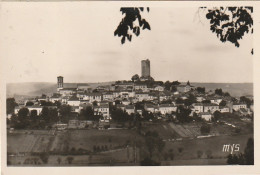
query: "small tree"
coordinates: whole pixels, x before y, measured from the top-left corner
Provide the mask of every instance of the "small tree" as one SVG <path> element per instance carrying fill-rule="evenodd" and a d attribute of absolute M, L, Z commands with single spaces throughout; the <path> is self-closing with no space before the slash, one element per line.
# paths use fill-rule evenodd
<path fill-rule="evenodd" d="M 132 76 L 131 80 L 134 82 L 141 80 L 140 79 L 139 75 L 137 74 L 136 74 Z"/>
<path fill-rule="evenodd" d="M 203 124 L 200 129 L 202 135 L 203 134 L 204 135 L 205 134 L 209 134 L 210 132 L 210 125 L 207 124 Z"/>
<path fill-rule="evenodd" d="M 18 104 L 16 103 L 14 98 L 7 98 L 6 103 L 6 109 L 7 107 L 6 112 L 8 114 L 12 114 L 14 112 L 15 106 L 18 106 Z"/>
<path fill-rule="evenodd" d="M 29 101 L 26 103 L 26 106 L 33 106 L 35 104 L 33 102 Z"/>
<path fill-rule="evenodd" d="M 59 156 L 57 159 L 58 164 L 62 163 L 61 162 L 61 158 Z"/>
<path fill-rule="evenodd" d="M 220 111 L 215 111 L 213 115 L 214 116 L 212 120 L 212 121 L 216 121 L 215 122 L 219 120 L 221 116 L 222 115 Z"/>
<path fill-rule="evenodd" d="M 218 95 L 222 96 L 223 94 L 223 92 L 221 88 L 220 89 L 216 89 L 215 92 L 216 95 Z"/>
<path fill-rule="evenodd" d="M 207 150 L 206 152 L 207 158 L 212 158 L 212 151 L 211 150 Z"/>
<path fill-rule="evenodd" d="M 74 159 L 73 157 L 67 157 L 67 160 L 70 165 Z"/>
<path fill-rule="evenodd" d="M 197 153 L 197 157 L 200 158 L 201 158 L 201 157 L 203 154 L 204 153 L 200 150 L 198 150 Z"/>
<path fill-rule="evenodd" d="M 43 153 L 40 153 L 40 159 L 41 159 L 43 163 L 47 164 L 48 163 L 49 155 L 49 154 L 45 152 L 41 152 Z"/>

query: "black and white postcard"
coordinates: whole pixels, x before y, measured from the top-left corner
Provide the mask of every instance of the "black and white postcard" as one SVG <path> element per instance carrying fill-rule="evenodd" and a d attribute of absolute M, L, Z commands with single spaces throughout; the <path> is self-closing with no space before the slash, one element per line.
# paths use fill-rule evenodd
<path fill-rule="evenodd" d="M 76 2 L 1 2 L 0 28 L 1 76 L 2 166 L 3 174 L 23 173 L 54 173 L 76 174 L 100 172 L 111 174 L 123 173 L 127 170 L 129 174 L 150 173 L 174 174 L 178 172 L 187 174 L 193 172 L 198 174 L 209 173 L 221 174 L 237 173 L 235 174 L 257 173 L 257 140 L 259 128 L 257 116 L 257 97 L 258 91 L 256 73 L 259 62 L 254 58 L 259 50 L 256 45 L 259 26 L 259 3 L 237 2 L 222 3 L 168 2 Z"/>

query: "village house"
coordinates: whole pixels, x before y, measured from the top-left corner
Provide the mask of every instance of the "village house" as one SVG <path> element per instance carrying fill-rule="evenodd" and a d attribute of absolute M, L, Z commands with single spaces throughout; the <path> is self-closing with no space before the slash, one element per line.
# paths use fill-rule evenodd
<path fill-rule="evenodd" d="M 192 87 L 188 81 L 186 85 L 181 85 L 181 84 L 177 86 L 175 87 L 177 87 L 177 91 L 183 93 L 185 93 L 191 91 L 191 90 L 193 86 Z"/>
<path fill-rule="evenodd" d="M 177 107 L 172 104 L 162 104 L 160 105 L 159 106 L 159 112 L 164 115 L 167 114 L 171 114 L 172 112 L 176 112 L 177 111 Z"/>
<path fill-rule="evenodd" d="M 126 100 L 122 100 L 122 104 L 125 105 L 129 105 L 130 103 L 130 101 L 125 99 Z"/>
<path fill-rule="evenodd" d="M 194 106 L 193 111 L 198 114 L 199 113 L 200 113 L 204 111 L 204 107 L 202 103 L 194 103 L 193 106 L 193 108 Z"/>
<path fill-rule="evenodd" d="M 94 115 L 102 115 L 105 119 L 109 119 L 109 105 L 107 104 L 100 104 L 100 106 L 95 106 L 94 109 Z"/>
<path fill-rule="evenodd" d="M 147 84 L 143 83 L 136 83 L 134 86 L 134 90 L 136 91 L 140 90 L 144 92 L 147 92 L 148 90 Z"/>
<path fill-rule="evenodd" d="M 14 112 L 16 114 L 18 114 L 19 110 L 23 108 L 27 108 L 29 110 L 29 114 L 32 113 L 30 112 L 34 110 L 37 111 L 37 115 L 41 114 L 43 107 L 42 106 L 34 105 L 32 106 L 28 106 L 24 107 L 18 106 L 15 107 Z"/>
<path fill-rule="evenodd" d="M 171 98 L 171 93 L 167 91 L 163 91 L 165 92 L 159 92 L 159 100 L 162 101 L 166 100 Z"/>
<path fill-rule="evenodd" d="M 83 99 L 84 100 L 89 100 L 90 104 L 91 103 L 95 101 L 98 102 L 102 101 L 102 93 L 87 93 Z"/>
<path fill-rule="evenodd" d="M 125 111 L 125 105 L 123 104 L 117 104 L 117 108 L 119 108 L 124 111 Z"/>
<path fill-rule="evenodd" d="M 63 104 L 67 104 L 68 101 L 70 97 L 69 96 L 65 96 L 61 98 L 61 103 Z"/>
<path fill-rule="evenodd" d="M 242 103 L 233 103 L 232 108 L 234 111 L 237 111 L 242 108 L 247 109 L 247 105 Z"/>
<path fill-rule="evenodd" d="M 158 86 L 160 85 L 154 87 L 155 92 L 156 91 L 164 92 L 162 91 L 164 91 L 164 87 L 162 86 Z"/>
<path fill-rule="evenodd" d="M 54 103 L 57 101 L 61 101 L 61 95 L 56 93 L 55 93 L 49 98 L 49 102 L 50 100 L 53 104 Z"/>
<path fill-rule="evenodd" d="M 72 96 L 67 102 L 68 105 L 73 106 L 79 106 L 80 105 L 80 101 L 79 98 L 75 97 L 77 96 Z"/>
<path fill-rule="evenodd" d="M 223 98 L 212 97 L 207 100 L 210 100 L 210 102 L 218 105 L 221 103 L 222 99 Z"/>
<path fill-rule="evenodd" d="M 58 123 L 53 126 L 53 127 L 57 129 L 58 130 L 64 130 L 68 128 L 68 124 L 62 123 Z"/>
<path fill-rule="evenodd" d="M 252 103 L 250 106 L 250 109 L 253 113 L 254 111 L 254 105 Z"/>
<path fill-rule="evenodd" d="M 157 95 L 154 93 L 150 92 L 149 94 L 148 92 L 148 99 L 149 101 L 158 100 L 158 95 Z"/>
<path fill-rule="evenodd" d="M 121 83 L 115 84 L 115 89 L 127 90 L 128 88 L 133 89 L 134 83 L 132 82 L 124 82 L 126 83 Z"/>
<path fill-rule="evenodd" d="M 135 106 L 133 105 L 126 105 L 125 107 L 125 111 L 130 115 L 135 113 Z"/>
<path fill-rule="evenodd" d="M 68 125 L 68 129 L 77 129 L 79 125 L 79 120 L 73 119 L 75 120 L 69 120 Z"/>
<path fill-rule="evenodd" d="M 63 96 L 71 96 L 77 92 L 77 88 L 61 88 L 63 89 L 59 89 L 58 93 L 59 91 L 59 95 L 60 94 Z"/>
<path fill-rule="evenodd" d="M 154 113 L 155 111 L 155 106 L 151 104 L 145 104 L 144 107 L 145 110 L 149 112 Z"/>
<path fill-rule="evenodd" d="M 80 107 L 78 106 L 71 106 L 71 112 L 74 112 L 79 114 L 80 112 Z"/>
<path fill-rule="evenodd" d="M 120 92 L 120 95 L 121 99 L 128 99 L 129 97 L 129 96 L 128 92 L 122 91 L 124 92 Z"/>
<path fill-rule="evenodd" d="M 113 92 L 106 92 L 102 94 L 103 96 L 103 100 L 113 101 L 114 97 Z"/>
<path fill-rule="evenodd" d="M 120 91 L 113 91 L 113 97 L 116 98 L 120 97 Z"/>
<path fill-rule="evenodd" d="M 139 101 L 148 100 L 149 98 L 149 94 L 144 92 L 136 92 L 136 96 L 135 96 L 138 100 Z"/>
<path fill-rule="evenodd" d="M 197 102 L 201 102 L 206 99 L 202 96 L 196 96 L 196 100 Z"/>
<path fill-rule="evenodd" d="M 217 104 L 207 103 L 202 105 L 204 106 L 204 108 L 203 112 L 207 112 L 214 113 L 215 111 L 219 111 L 219 106 Z"/>
<path fill-rule="evenodd" d="M 200 117 L 205 120 L 207 121 L 211 121 L 213 116 L 211 113 L 207 112 L 203 112 L 199 114 L 199 118 Z"/>
<path fill-rule="evenodd" d="M 230 108 L 226 106 L 221 106 L 220 105 L 219 110 L 221 113 L 226 113 L 230 112 Z"/>

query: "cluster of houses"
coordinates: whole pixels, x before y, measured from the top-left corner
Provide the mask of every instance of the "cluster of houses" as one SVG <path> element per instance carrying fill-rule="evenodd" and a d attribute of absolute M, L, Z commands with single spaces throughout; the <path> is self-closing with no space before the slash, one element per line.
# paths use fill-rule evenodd
<path fill-rule="evenodd" d="M 242 115 L 252 114 L 253 108 L 248 108 L 246 104 L 240 103 L 234 103 L 231 101 L 231 97 L 224 97 L 215 95 L 211 92 L 207 92 L 203 94 L 198 93 L 193 86 L 191 86 L 189 82 L 184 84 L 176 85 L 176 91 L 171 91 L 165 90 L 165 87 L 156 83 L 151 84 L 151 83 L 142 81 L 134 82 L 127 81 L 121 82 L 116 82 L 115 84 L 104 86 L 99 86 L 92 90 L 88 85 L 79 84 L 76 88 L 63 88 L 63 77 L 58 77 L 58 86 L 57 93 L 55 93 L 51 96 L 44 95 L 35 99 L 31 99 L 35 104 L 31 106 L 26 106 L 30 111 L 35 110 L 40 114 L 43 106 L 39 105 L 41 101 L 49 101 L 53 103 L 58 102 L 72 106 L 72 111 L 79 114 L 81 110 L 89 106 L 93 107 L 94 115 L 102 115 L 105 120 L 111 120 L 111 112 L 109 108 L 109 103 L 113 104 L 117 107 L 128 113 L 129 115 L 139 113 L 142 115 L 142 110 L 136 108 L 136 103 L 140 102 L 144 102 L 144 110 L 153 113 L 160 113 L 163 117 L 167 114 L 173 114 L 178 112 L 178 106 L 184 104 L 177 104 L 175 99 L 179 98 L 183 100 L 187 99 L 191 92 L 196 98 L 197 103 L 194 103 L 190 106 L 185 106 L 191 109 L 191 116 L 195 113 L 202 118 L 208 121 L 210 121 L 215 111 L 218 111 L 222 113 L 233 112 L 238 112 Z M 24 106 L 20 105 L 15 108 L 15 114 Z M 226 106 L 220 106 L 222 99 L 227 102 Z M 208 99 L 208 103 L 202 102 Z M 169 104 L 164 102 L 170 100 Z M 54 108 L 57 106 L 51 106 Z"/>

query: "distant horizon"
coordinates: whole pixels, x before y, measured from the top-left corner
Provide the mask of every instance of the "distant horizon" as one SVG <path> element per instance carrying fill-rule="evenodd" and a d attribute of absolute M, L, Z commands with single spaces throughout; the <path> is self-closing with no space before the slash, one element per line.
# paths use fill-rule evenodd
<path fill-rule="evenodd" d="M 191 83 L 208 83 L 213 84 L 217 83 L 222 84 L 254 84 L 254 82 L 203 82 L 193 81 L 195 82 L 191 81 L 188 80 L 186 81 L 179 81 L 181 83 L 187 83 L 185 82 L 189 81 Z M 112 81 L 108 81 L 92 82 L 62 82 L 65 84 L 69 84 L 86 83 L 106 83 L 120 81 L 132 81 L 130 80 L 110 80 Z M 23 82 L 8 82 L 5 84 L 11 84 L 28 83 L 55 83 L 55 84 L 58 82 L 48 81 L 25 81 Z M 172 82 L 173 81 L 177 81 L 179 80 L 165 80 L 167 81 L 163 81 L 164 82 L 168 81 Z M 154 80 L 157 81 L 161 81 L 163 80 Z"/>

